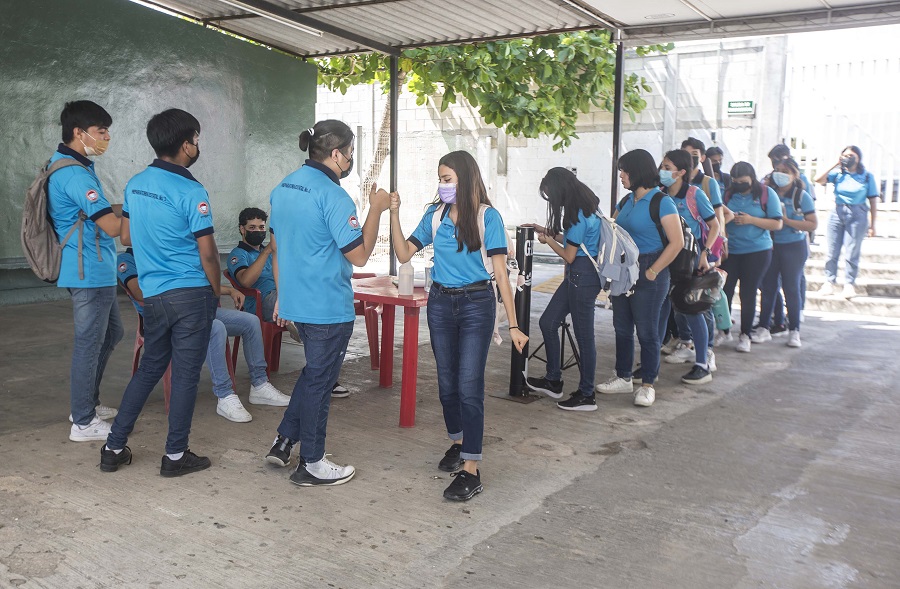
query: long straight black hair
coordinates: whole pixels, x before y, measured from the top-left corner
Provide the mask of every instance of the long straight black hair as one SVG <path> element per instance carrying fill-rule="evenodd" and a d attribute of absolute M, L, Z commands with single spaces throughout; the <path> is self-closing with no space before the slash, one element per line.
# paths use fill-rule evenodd
<path fill-rule="evenodd" d="M 576 176 L 572 171 L 562 167 L 554 167 L 547 172 L 540 185 L 540 192 L 543 199 L 547 201 L 547 230 L 550 235 L 556 235 L 578 223 L 578 214 L 580 210 L 586 218 L 595 213 L 599 206 L 599 198 L 583 183 Z"/>
<path fill-rule="evenodd" d="M 439 166 L 447 166 L 456 172 L 457 178 L 457 195 L 456 199 L 457 213 L 456 231 L 459 253 L 463 250 L 464 244 L 470 252 L 479 251 L 482 244 L 478 226 L 479 209 L 481 204 L 491 205 L 478 165 L 472 155 L 464 151 L 454 151 L 443 156 L 439 162 Z M 441 200 L 437 196 L 432 204 L 440 204 Z"/>

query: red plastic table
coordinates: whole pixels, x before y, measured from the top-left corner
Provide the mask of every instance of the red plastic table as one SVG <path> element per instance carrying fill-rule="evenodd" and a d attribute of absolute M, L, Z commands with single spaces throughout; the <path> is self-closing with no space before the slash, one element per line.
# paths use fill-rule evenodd
<path fill-rule="evenodd" d="M 420 308 L 427 305 L 428 295 L 423 288 L 415 288 L 412 295 L 400 295 L 390 276 L 372 278 L 356 279 L 352 281 L 355 300 L 383 305 L 380 363 L 380 386 L 385 388 L 393 386 L 393 361 L 395 310 L 396 306 L 404 307 L 404 317 L 400 414 L 399 427 L 415 427 L 416 386 L 418 355 L 418 337 Z"/>

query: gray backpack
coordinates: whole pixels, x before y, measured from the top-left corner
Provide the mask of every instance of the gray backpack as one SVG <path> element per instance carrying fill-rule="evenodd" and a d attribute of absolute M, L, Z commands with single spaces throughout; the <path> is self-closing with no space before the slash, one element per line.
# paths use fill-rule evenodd
<path fill-rule="evenodd" d="M 82 256 L 83 234 L 83 226 L 87 216 L 83 211 L 79 211 L 79 217 L 60 244 L 48 210 L 48 184 L 50 176 L 60 169 L 75 165 L 85 168 L 82 164 L 70 158 L 64 158 L 56 161 L 51 165 L 49 161 L 42 167 L 37 176 L 27 190 L 23 208 L 21 238 L 22 247 L 25 257 L 34 273 L 45 282 L 54 283 L 58 280 L 61 265 L 62 251 L 72 234 L 78 229 L 79 278 L 83 280 L 84 276 Z"/>

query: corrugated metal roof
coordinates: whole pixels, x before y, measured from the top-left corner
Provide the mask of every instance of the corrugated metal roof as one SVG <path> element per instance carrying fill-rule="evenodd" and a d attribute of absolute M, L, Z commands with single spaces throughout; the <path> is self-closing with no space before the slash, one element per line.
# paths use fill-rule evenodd
<path fill-rule="evenodd" d="M 603 28 L 617 31 L 628 45 L 695 39 L 782 33 L 900 22 L 900 1 L 880 2 L 857 0 L 759 0 L 740 2 L 733 0 L 511 0 L 313 0 L 131 0 L 159 7 L 294 54 L 311 57 L 371 51 L 394 53 L 407 48 L 531 36 L 556 32 Z"/>

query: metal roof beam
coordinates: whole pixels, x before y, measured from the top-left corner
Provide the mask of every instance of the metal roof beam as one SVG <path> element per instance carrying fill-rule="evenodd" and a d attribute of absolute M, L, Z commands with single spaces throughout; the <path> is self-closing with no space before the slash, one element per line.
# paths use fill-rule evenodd
<path fill-rule="evenodd" d="M 329 12 L 343 9 L 385 4 L 399 2 L 404 2 L 409 0 L 361 0 L 354 2 L 349 2 L 337 5 L 318 6 L 290 9 L 290 11 L 298 14 L 302 14 L 325 11 Z M 222 22 L 232 20 L 239 20 L 257 18 L 261 17 L 256 14 L 240 14 L 236 15 L 228 15 L 217 17 L 210 17 L 204 20 L 204 22 Z"/>

